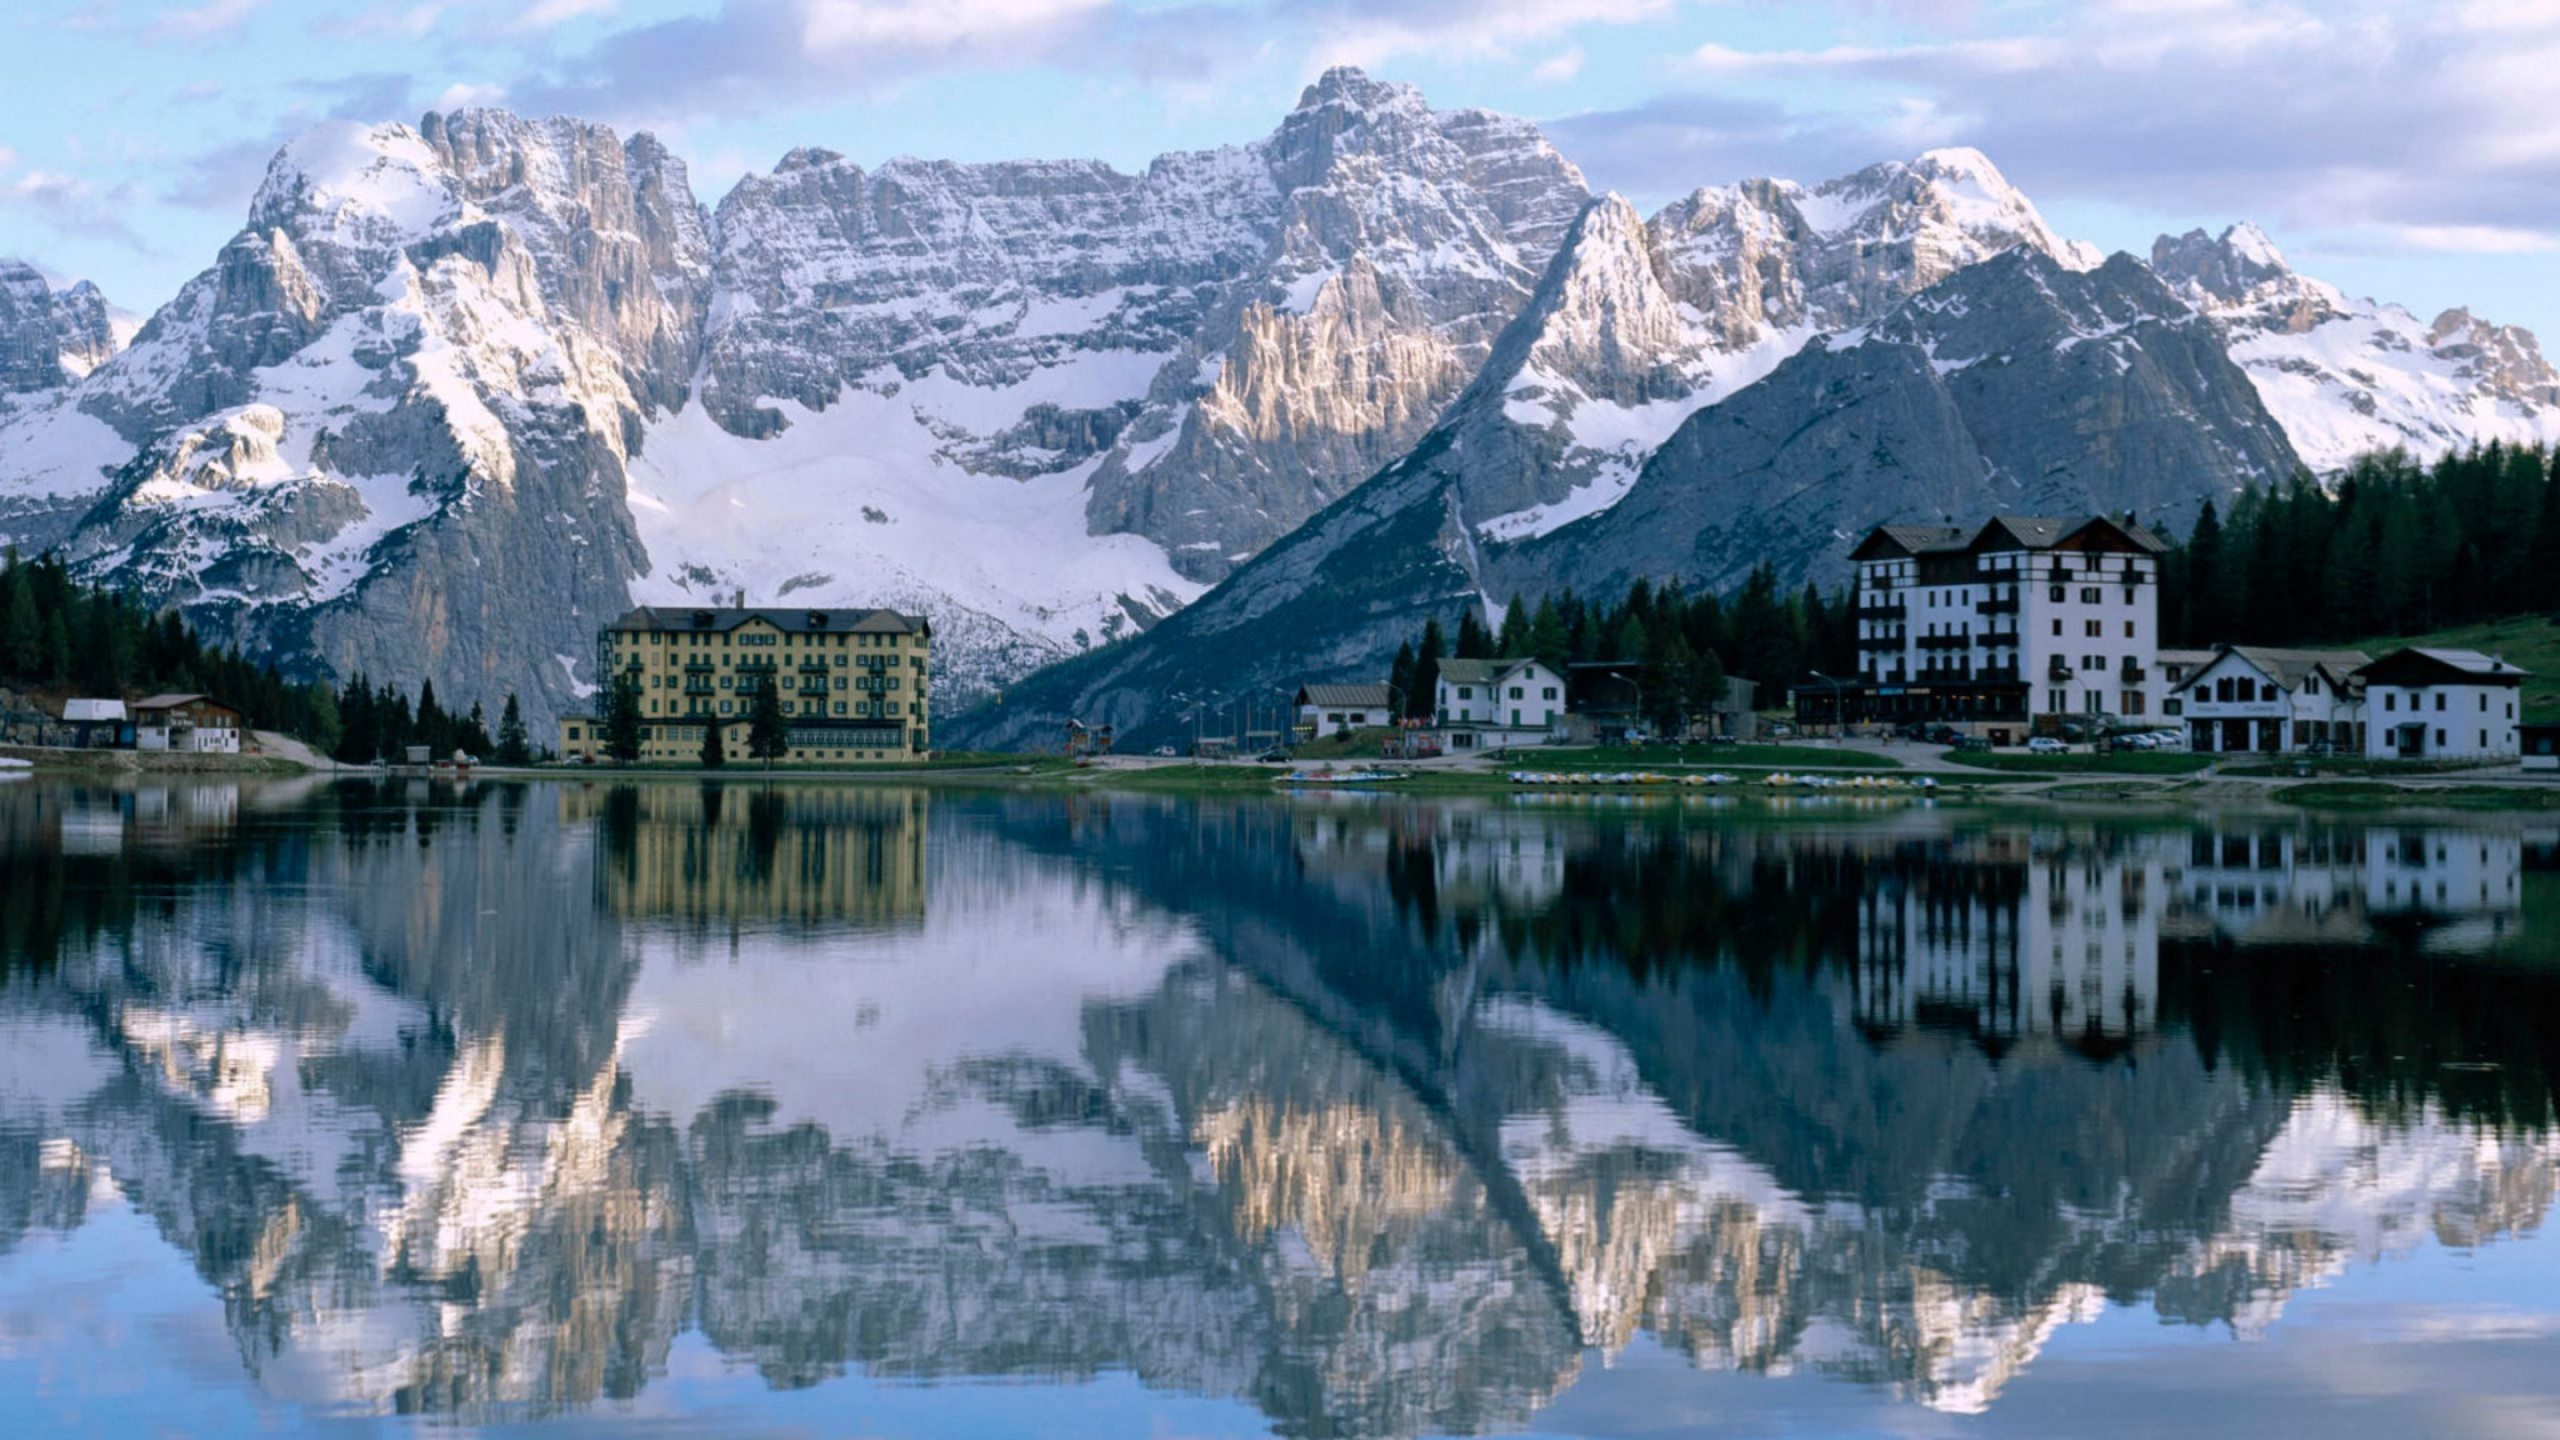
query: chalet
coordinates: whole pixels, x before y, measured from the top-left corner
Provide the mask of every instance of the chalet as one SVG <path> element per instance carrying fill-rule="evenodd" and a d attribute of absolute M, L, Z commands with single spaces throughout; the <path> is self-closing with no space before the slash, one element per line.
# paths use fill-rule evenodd
<path fill-rule="evenodd" d="M 2319 651 L 2224 645 L 2207 663 L 2182 680 L 2179 695 L 2193 751 L 2228 753 L 2364 753 L 2366 719 L 2363 681 L 2357 676 L 2372 658 L 2360 651 Z"/>
<path fill-rule="evenodd" d="M 1559 728 L 1566 710 L 1565 680 L 1533 657 L 1507 660 L 1448 660 L 1440 661 L 1433 713 L 1451 751 L 1463 751 L 1494 747 L 1544 744 Z"/>
<path fill-rule="evenodd" d="M 2365 688 L 2367 725 L 2364 755 L 2376 759 L 2515 759 L 2520 757 L 2519 697 L 2526 672 L 2496 657 L 2468 650 L 2407 647 L 2374 661 L 2357 672 Z"/>
<path fill-rule="evenodd" d="M 1391 725 L 1395 721 L 1392 687 L 1382 682 L 1349 684 L 1311 683 L 1300 686 L 1293 699 L 1299 733 L 1312 736 L 1367 727 Z"/>
<path fill-rule="evenodd" d="M 1799 700 L 1822 699 L 1847 721 L 1933 720 L 2011 722 L 2068 715 L 2145 719 L 2160 713 L 2157 669 L 2159 564 L 2167 545 L 2140 525 L 2099 517 L 1998 516 L 1976 525 L 1885 525 L 1874 530 L 1851 552 L 1858 576 L 1854 600 L 1859 666 L 1855 679 L 1798 690 Z"/>
<path fill-rule="evenodd" d="M 131 705 L 135 747 L 140 750 L 236 754 L 240 751 L 244 717 L 240 711 L 199 693 L 153 695 Z"/>

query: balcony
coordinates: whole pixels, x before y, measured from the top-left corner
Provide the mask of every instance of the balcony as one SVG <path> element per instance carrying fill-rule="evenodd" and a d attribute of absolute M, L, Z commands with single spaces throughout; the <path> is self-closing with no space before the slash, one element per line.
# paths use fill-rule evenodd
<path fill-rule="evenodd" d="M 2129 684 L 2145 683 L 2148 677 L 2148 670 L 2130 657 L 2126 657 L 2120 669 L 2122 681 Z"/>
<path fill-rule="evenodd" d="M 1975 606 L 1977 613 L 1985 615 L 2013 615 L 2018 613 L 2019 601 L 2014 595 L 2004 599 L 1986 599 L 1977 602 Z"/>
<path fill-rule="evenodd" d="M 1938 635 L 1925 635 L 1918 638 L 1916 644 L 1924 650 L 1971 649 L 1976 642 L 1970 634 L 1942 634 Z"/>
<path fill-rule="evenodd" d="M 2047 675 L 2049 680 L 2056 682 L 2068 682 L 2074 679 L 2076 674 L 2068 657 L 2060 656 L 2050 657 Z"/>
<path fill-rule="evenodd" d="M 1905 605 L 1900 602 L 1881 604 L 1861 605 L 1855 611 L 1855 618 L 1861 620 L 1884 621 L 1903 619 L 1907 614 Z"/>
<path fill-rule="evenodd" d="M 1890 636 L 1862 637 L 1856 643 L 1856 647 L 1861 651 L 1884 651 L 1899 652 L 1906 646 L 1904 636 Z"/>
<path fill-rule="evenodd" d="M 2015 684 L 2022 683 L 2021 669 L 2015 665 L 1985 666 L 1976 671 L 1975 680 L 1987 684 Z"/>
<path fill-rule="evenodd" d="M 707 657 L 688 661 L 683 668 L 688 675 L 695 674 L 707 675 L 713 672 L 714 665 Z"/>
<path fill-rule="evenodd" d="M 2021 643 L 2021 632 L 2015 629 L 2000 629 L 1987 631 L 1976 637 L 1979 643 L 1986 646 L 2006 646 L 2015 647 Z"/>

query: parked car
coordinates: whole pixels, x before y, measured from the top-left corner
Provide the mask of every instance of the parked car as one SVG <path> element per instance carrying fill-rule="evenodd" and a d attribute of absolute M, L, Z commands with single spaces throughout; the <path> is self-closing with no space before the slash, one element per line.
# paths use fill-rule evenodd
<path fill-rule="evenodd" d="M 1953 748 L 1960 752 L 1988 752 L 1994 748 L 1987 737 L 1976 735 L 1959 735 L 1953 739 Z"/>
<path fill-rule="evenodd" d="M 1178 753 L 1175 747 L 1168 745 L 1159 745 L 1151 752 L 1156 758 L 1177 758 Z"/>
<path fill-rule="evenodd" d="M 2036 736 L 2027 741 L 2026 750 L 2032 754 L 2059 754 L 2066 753 L 2068 748 L 2062 740 L 2049 736 Z"/>
<path fill-rule="evenodd" d="M 1293 761 L 1292 753 L 1285 749 L 1275 748 L 1263 752 L 1255 757 L 1256 763 L 1273 764 L 1287 764 Z"/>
<path fill-rule="evenodd" d="M 2109 748 L 2119 751 L 2149 751 L 2157 748 L 2156 737 L 2146 732 L 2120 732 L 2109 737 Z"/>
<path fill-rule="evenodd" d="M 2188 746 L 2188 738 L 2183 731 L 2168 729 L 2150 732 L 2154 749 L 2165 751 L 2176 750 L 2186 750 Z"/>

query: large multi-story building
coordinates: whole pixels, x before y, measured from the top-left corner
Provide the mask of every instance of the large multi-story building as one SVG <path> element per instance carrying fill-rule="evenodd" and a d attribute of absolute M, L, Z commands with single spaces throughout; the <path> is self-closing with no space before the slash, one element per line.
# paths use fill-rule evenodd
<path fill-rule="evenodd" d="M 744 760 L 757 692 L 768 683 L 776 689 L 791 762 L 829 765 L 921 760 L 930 752 L 930 626 L 923 617 L 886 610 L 638 607 L 603 629 L 598 642 L 599 686 L 594 714 L 562 719 L 561 754 L 599 759 L 606 751 L 607 709 L 614 684 L 626 679 L 637 687 L 642 762 L 691 762 L 701 755 L 708 727 L 720 726 L 725 757 Z"/>
<path fill-rule="evenodd" d="M 2002 516 L 1972 527 L 1889 525 L 1877 528 L 1855 550 L 1859 673 L 1808 687 L 1799 694 L 1852 720 L 1938 720 L 2003 722 L 2023 728 L 2039 715 L 2149 719 L 2161 713 L 2156 667 L 2161 540 L 2137 524 L 2098 517 L 2058 518 Z"/>

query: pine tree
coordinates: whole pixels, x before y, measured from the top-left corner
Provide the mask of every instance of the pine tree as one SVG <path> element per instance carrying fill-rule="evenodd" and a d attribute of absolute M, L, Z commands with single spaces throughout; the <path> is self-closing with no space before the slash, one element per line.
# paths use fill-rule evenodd
<path fill-rule="evenodd" d="M 780 707 L 779 691 L 770 678 L 760 679 L 751 704 L 748 744 L 749 757 L 770 763 L 788 754 L 788 735 Z M 635 688 L 634 708 L 636 712 L 637 701 Z"/>
<path fill-rule="evenodd" d="M 71 645 L 68 625 L 62 610 L 56 609 L 45 616 L 40 661 L 35 671 L 48 683 L 59 684 L 69 678 L 71 667 Z"/>
<path fill-rule="evenodd" d="M 1515 659 L 1530 656 L 1530 612 L 1521 595 L 1515 591 L 1506 606 L 1503 620 L 1496 639 L 1497 657 L 1504 659 Z"/>
<path fill-rule="evenodd" d="M 626 672 L 614 674 L 609 686 L 605 715 L 607 752 L 617 763 L 630 764 L 638 761 L 642 747 L 641 699 L 636 677 Z"/>
<path fill-rule="evenodd" d="M 1461 613 L 1453 658 L 1466 659 L 1488 659 L 1494 657 L 1493 638 L 1475 607 L 1471 605 Z"/>
<path fill-rule="evenodd" d="M 31 582 L 25 568 L 18 563 L 12 551 L 5 577 L 0 577 L 0 675 L 30 679 L 38 677 L 43 660 L 43 635 Z"/>
<path fill-rule="evenodd" d="M 1399 646 L 1390 666 L 1388 681 L 1395 703 L 1405 707 L 1399 714 L 1410 714 L 1408 699 L 1414 692 L 1415 653 L 1411 642 L 1402 642 Z"/>
<path fill-rule="evenodd" d="M 700 764 L 707 769 L 719 769 L 725 762 L 723 727 L 716 720 L 705 722 L 703 739 L 699 755 Z"/>
<path fill-rule="evenodd" d="M 518 697 L 511 691 L 507 696 L 502 711 L 494 756 L 499 764 L 510 766 L 524 766 L 531 762 L 531 748 Z"/>
<path fill-rule="evenodd" d="M 1444 636 L 1438 619 L 1434 617 L 1426 622 L 1422 640 L 1416 652 L 1412 672 L 1411 688 L 1400 697 L 1404 718 L 1428 719 L 1434 709 L 1441 661 L 1444 655 Z"/>

